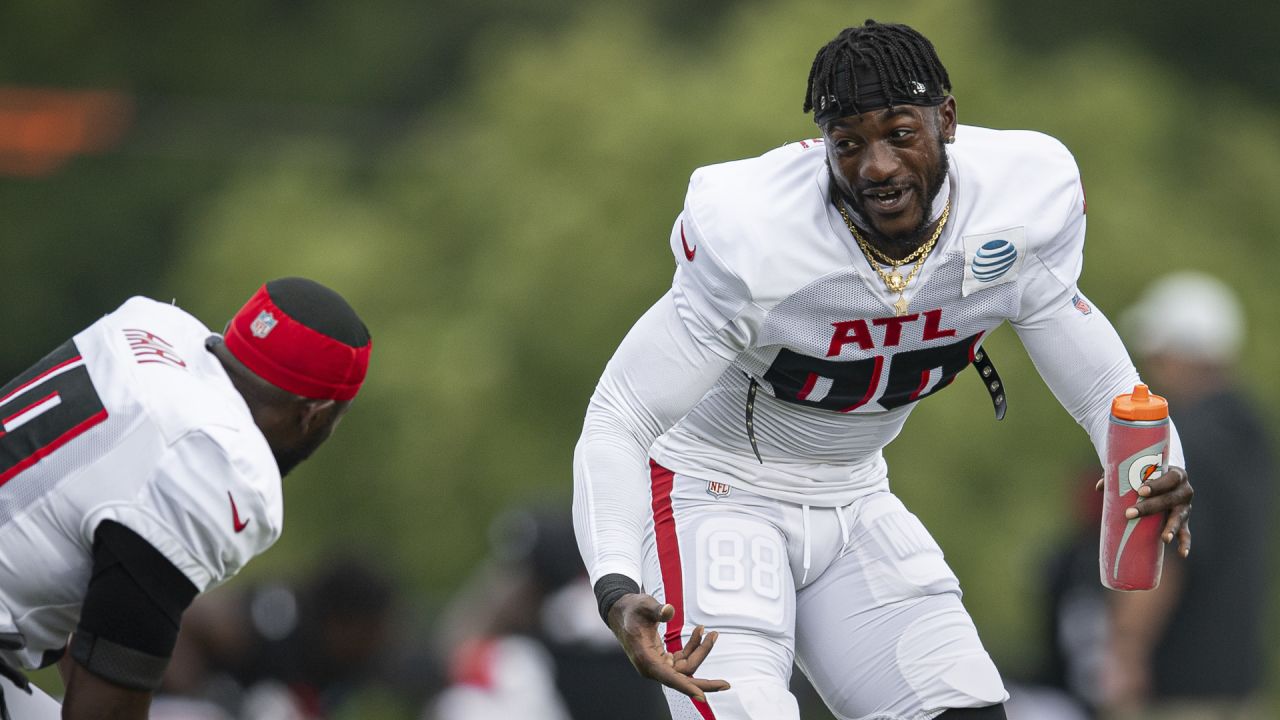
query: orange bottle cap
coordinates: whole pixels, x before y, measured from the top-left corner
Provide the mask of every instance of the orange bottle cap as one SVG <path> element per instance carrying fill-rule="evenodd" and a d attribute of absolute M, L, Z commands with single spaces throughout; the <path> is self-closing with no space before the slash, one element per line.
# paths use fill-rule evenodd
<path fill-rule="evenodd" d="M 1121 420 L 1142 421 L 1162 420 L 1168 417 L 1168 403 L 1164 397 L 1150 393 L 1148 387 L 1144 384 L 1137 384 L 1131 394 L 1123 394 L 1116 397 L 1112 403 L 1112 415 Z"/>

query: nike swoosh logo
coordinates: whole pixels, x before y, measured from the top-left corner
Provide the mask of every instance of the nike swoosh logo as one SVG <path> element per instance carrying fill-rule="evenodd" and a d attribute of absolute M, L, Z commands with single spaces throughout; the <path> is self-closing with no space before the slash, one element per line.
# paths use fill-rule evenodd
<path fill-rule="evenodd" d="M 689 261 L 693 261 L 697 250 L 696 246 L 692 248 L 688 245 L 683 228 L 683 224 L 681 224 L 681 236 L 684 254 Z"/>
<path fill-rule="evenodd" d="M 233 514 L 233 526 L 236 533 L 242 532 L 247 526 L 252 518 L 241 520 L 238 511 L 234 498 L 228 490 L 228 496 L 230 501 Z"/>

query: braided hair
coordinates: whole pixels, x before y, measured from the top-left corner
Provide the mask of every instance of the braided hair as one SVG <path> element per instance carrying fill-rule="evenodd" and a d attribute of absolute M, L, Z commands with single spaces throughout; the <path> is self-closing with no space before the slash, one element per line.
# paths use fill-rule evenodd
<path fill-rule="evenodd" d="M 840 117 L 898 104 L 937 105 L 944 101 L 951 89 L 949 77 L 932 43 L 917 31 L 904 24 L 881 24 L 869 18 L 863 26 L 847 28 L 817 52 L 809 74 L 803 111 L 807 113 L 813 110 L 815 122 L 821 125 Z"/>

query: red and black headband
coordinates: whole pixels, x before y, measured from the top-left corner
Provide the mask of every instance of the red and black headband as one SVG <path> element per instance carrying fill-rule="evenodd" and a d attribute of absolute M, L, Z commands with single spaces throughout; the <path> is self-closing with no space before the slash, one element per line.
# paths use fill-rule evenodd
<path fill-rule="evenodd" d="M 365 379 L 372 346 L 368 331 L 347 303 L 338 294 L 318 283 L 300 278 L 284 278 L 263 285 L 234 316 L 226 329 L 224 343 L 228 350 L 251 371 L 273 385 L 291 393 L 309 398 L 345 401 L 355 397 Z"/>

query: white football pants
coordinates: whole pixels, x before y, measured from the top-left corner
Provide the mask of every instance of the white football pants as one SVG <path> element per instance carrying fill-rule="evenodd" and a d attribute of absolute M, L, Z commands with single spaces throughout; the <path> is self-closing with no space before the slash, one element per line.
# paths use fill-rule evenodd
<path fill-rule="evenodd" d="M 718 642 L 695 676 L 729 681 L 733 689 L 709 694 L 705 705 L 667 688 L 673 720 L 799 720 L 798 705 L 788 689 L 793 662 L 800 667 L 834 714 L 842 720 L 927 720 L 952 707 L 978 707 L 1003 702 L 1009 696 L 961 601 L 958 582 L 933 538 L 892 492 L 877 492 L 840 508 L 800 506 L 653 467 L 653 510 L 645 547 L 644 589 L 677 609 L 663 636 L 670 650 L 681 647 L 697 624 L 719 632 Z"/>

